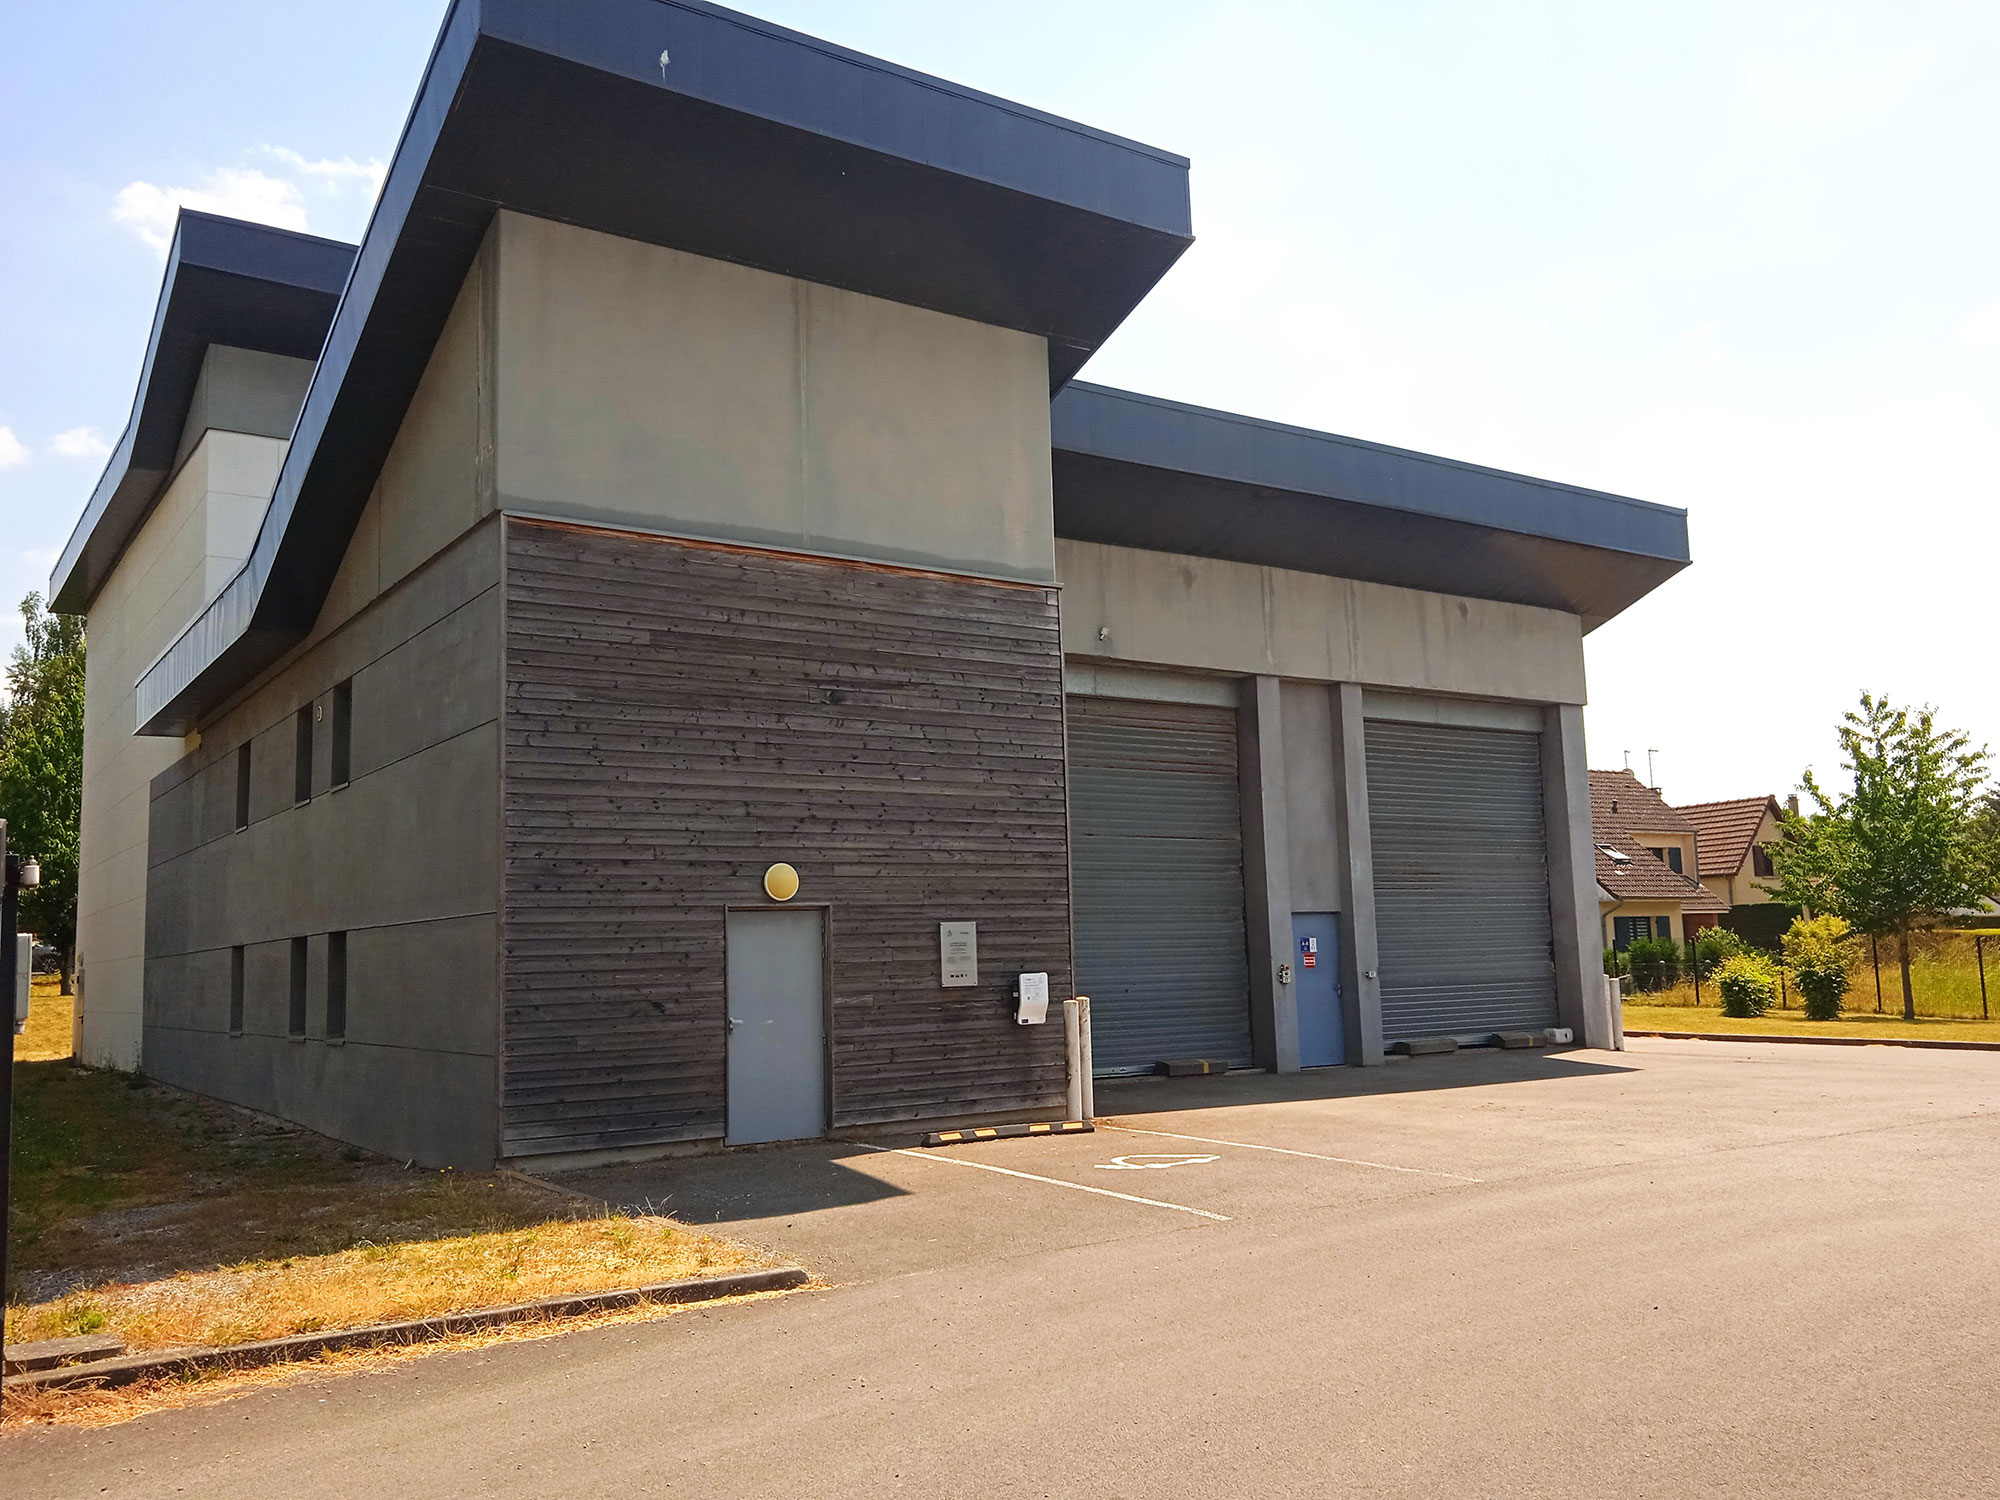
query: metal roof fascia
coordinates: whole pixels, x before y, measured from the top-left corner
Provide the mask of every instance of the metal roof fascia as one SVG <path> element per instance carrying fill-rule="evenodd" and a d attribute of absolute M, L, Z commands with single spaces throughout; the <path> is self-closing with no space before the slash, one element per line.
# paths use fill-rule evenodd
<path fill-rule="evenodd" d="M 209 337 L 221 314 L 205 298 L 210 278 L 230 277 L 330 297 L 343 286 L 354 248 L 326 238 L 232 220 L 184 208 L 179 212 L 128 421 L 50 577 L 50 608 L 69 613 L 83 612 L 168 479 L 199 371 L 198 361 L 191 370 L 167 372 L 160 368 L 163 339 L 171 326 L 193 321 L 191 331 L 203 344 L 228 341 Z M 151 436 L 148 452 L 140 453 L 141 436 Z"/>
<path fill-rule="evenodd" d="M 483 0 L 485 34 L 614 75 L 653 84 L 729 109 L 1021 192 L 1181 235 L 1192 235 L 1187 157 L 908 68 L 700 0 L 641 0 L 661 14 L 660 38 L 668 63 L 633 46 L 614 12 L 633 9 L 633 0 L 574 0 L 560 8 L 534 0 Z M 1142 183 L 1131 177 L 1091 173 L 1077 154 L 1046 149 L 1065 140 L 1117 148 L 1167 169 Z M 738 52 L 704 50 L 701 39 L 723 28 L 773 46 L 757 66 L 745 67 Z M 968 131 L 952 129 L 954 112 L 967 118 L 995 111 L 1016 123 L 1008 138 L 977 142 Z M 704 68 L 713 55 L 730 59 L 727 71 Z M 1059 168 L 1060 182 L 1050 182 L 1049 167 Z M 1022 170 L 1031 159 L 1038 171 Z"/>
<path fill-rule="evenodd" d="M 1346 501 L 1681 563 L 1689 562 L 1685 510 L 1329 433 L 1073 381 L 1052 403 L 1052 444 L 1061 451 L 1194 475 L 1240 485 Z"/>

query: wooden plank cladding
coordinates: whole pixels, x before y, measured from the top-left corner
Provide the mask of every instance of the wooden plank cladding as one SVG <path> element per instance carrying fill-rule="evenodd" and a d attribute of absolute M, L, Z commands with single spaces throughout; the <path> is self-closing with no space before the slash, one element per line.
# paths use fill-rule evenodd
<path fill-rule="evenodd" d="M 766 904 L 761 875 L 777 860 L 801 870 L 799 902 L 828 908 L 832 1113 L 835 1126 L 1057 1106 L 1065 1093 L 1061 1026 L 1012 1023 L 1012 976 L 1046 969 L 1056 994 L 1071 990 L 1061 653 L 1053 591 L 511 519 L 507 536 L 503 1147 L 510 1156 L 722 1136 L 725 1126 L 725 910 Z M 940 987 L 938 923 L 977 921 L 980 985 Z"/>

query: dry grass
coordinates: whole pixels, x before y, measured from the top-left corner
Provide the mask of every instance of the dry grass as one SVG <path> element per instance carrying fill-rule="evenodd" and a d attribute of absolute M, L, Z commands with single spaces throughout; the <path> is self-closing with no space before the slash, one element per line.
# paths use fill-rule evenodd
<path fill-rule="evenodd" d="M 1987 1012 L 2000 1019 L 2000 932 L 1985 936 L 1986 995 L 1982 997 L 1978 952 L 1972 935 L 1951 933 L 1918 934 L 1912 941 L 1912 988 L 1918 1017 L 1981 1021 Z M 1851 944 L 1852 978 L 1846 1004 L 1850 1012 L 1876 1014 L 1878 1001 L 1873 954 L 1865 939 Z M 1880 1013 L 1900 1015 L 1902 1005 L 1900 976 L 1892 943 L 1881 944 Z M 1647 1007 L 1697 1005 L 1692 981 L 1686 980 L 1667 990 L 1632 997 Z M 1703 982 L 1700 1003 L 1707 1007 L 1717 1000 L 1711 983 Z M 1800 1003 L 1797 994 L 1789 994 L 1790 1011 L 1795 1017 Z"/>
<path fill-rule="evenodd" d="M 414 1170 L 313 1134 L 136 1077 L 80 1067 L 69 1061 L 67 1005 L 38 993 L 28 1061 L 17 1063 L 14 1206 L 5 1330 L 7 1343 L 88 1333 L 118 1335 L 132 1351 L 226 1343 L 418 1318 L 569 1293 L 607 1290 L 770 1265 L 770 1256 L 656 1217 L 617 1215 L 513 1175 Z M 8 1395 L 7 1426 L 40 1421 L 106 1422 L 302 1377 L 293 1371 L 224 1371 L 112 1391 Z M 397 1350 L 343 1352 L 307 1364 L 310 1373 L 368 1367 L 444 1348 L 463 1348 L 600 1323 L 665 1315 L 657 1308 L 510 1327 Z"/>
<path fill-rule="evenodd" d="M 133 1352 L 191 1346 L 211 1346 L 418 1318 L 576 1292 L 607 1290 L 764 1266 L 775 1262 L 756 1252 L 654 1217 L 604 1216 L 547 1220 L 529 1227 L 436 1239 L 360 1245 L 342 1252 L 244 1263 L 147 1282 L 99 1284 L 40 1304 L 8 1308 L 7 1335 L 9 1343 L 97 1332 L 119 1336 Z"/>
<path fill-rule="evenodd" d="M 137 1383 L 125 1387 L 8 1392 L 1 1430 L 12 1432 L 36 1426 L 106 1427 L 157 1411 L 206 1406 L 257 1390 L 276 1388 L 319 1379 L 385 1370 L 432 1354 L 475 1350 L 596 1328 L 649 1321 L 690 1309 L 688 1305 L 653 1304 L 638 1308 L 519 1323 L 454 1335 L 427 1343 L 330 1352 L 310 1361 L 242 1370 L 219 1370 Z M 711 1308 L 732 1303 L 762 1300 L 787 1293 L 757 1293 L 694 1306 Z"/>
<path fill-rule="evenodd" d="M 57 976 L 37 974 L 32 979 L 30 1016 L 24 1033 L 15 1039 L 15 1057 L 17 1061 L 49 1061 L 67 1058 L 72 1055 L 72 1033 L 73 997 L 61 996 Z"/>
<path fill-rule="evenodd" d="M 1873 1011 L 1845 1013 L 1839 1020 L 1828 1022 L 1807 1021 L 1798 1010 L 1772 1010 L 1763 1017 L 1742 1019 L 1723 1016 L 1717 1006 L 1649 1003 L 1658 997 L 1645 997 L 1645 1003 L 1628 1001 L 1623 1009 L 1626 1030 L 1688 1031 L 1753 1035 L 1794 1035 L 1863 1038 L 1913 1038 L 2000 1043 L 2000 1022 L 1919 1017 L 1916 1022 L 1906 1022 L 1898 1015 L 1875 1015 Z"/>

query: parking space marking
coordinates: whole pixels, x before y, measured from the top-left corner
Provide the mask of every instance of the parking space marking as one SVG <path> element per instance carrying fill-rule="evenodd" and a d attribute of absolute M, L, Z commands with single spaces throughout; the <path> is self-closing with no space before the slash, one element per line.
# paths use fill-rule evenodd
<path fill-rule="evenodd" d="M 958 1157 L 945 1156 L 932 1151 L 880 1147 L 864 1142 L 852 1142 L 867 1149 L 888 1154 L 897 1154 L 923 1161 L 961 1166 L 1156 1208 L 1180 1212 L 1218 1222 L 1230 1222 L 1230 1216 L 1144 1197 L 1037 1175 Z"/>
<path fill-rule="evenodd" d="M 1185 1134 L 1110 1124 L 1100 1118 L 1096 1123 L 1099 1130 L 1107 1129 L 1203 1144 L 1262 1151 L 1334 1163 L 1407 1174 L 1431 1176 L 1466 1183 L 1481 1183 L 1485 1179 L 1433 1169 L 1417 1168 L 1335 1156 L 1253 1143 L 1228 1141 Z"/>
<path fill-rule="evenodd" d="M 1118 1156 L 1108 1163 L 1094 1164 L 1097 1170 L 1156 1170 L 1212 1163 L 1221 1160 L 1218 1156 L 1207 1154 L 1198 1155 L 1182 1154 L 1167 1155 L 1146 1153 L 1138 1153 Z"/>

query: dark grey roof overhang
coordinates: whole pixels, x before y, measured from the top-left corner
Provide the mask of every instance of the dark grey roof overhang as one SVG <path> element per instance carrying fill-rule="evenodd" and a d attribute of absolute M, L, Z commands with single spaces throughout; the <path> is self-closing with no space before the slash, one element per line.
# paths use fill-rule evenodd
<path fill-rule="evenodd" d="M 329 336 L 261 533 L 246 567 L 139 683 L 140 732 L 183 733 L 309 630 L 464 274 L 496 209 L 512 209 L 1047 336 L 1052 389 L 1060 387 L 1192 243 L 1186 160 L 691 0 L 455 0 L 442 29 Z"/>
<path fill-rule="evenodd" d="M 183 210 L 172 242 L 130 418 L 50 578 L 51 608 L 68 613 L 84 612 L 169 480 L 207 347 L 218 343 L 305 359 L 318 357 L 354 256 L 354 247 L 299 233 Z"/>
<path fill-rule="evenodd" d="M 1594 629 L 1689 564 L 1686 513 L 1679 509 L 1319 432 L 1076 382 L 1056 396 L 1052 409 L 1055 532 L 1060 537 L 1218 558 L 1569 611 Z"/>

